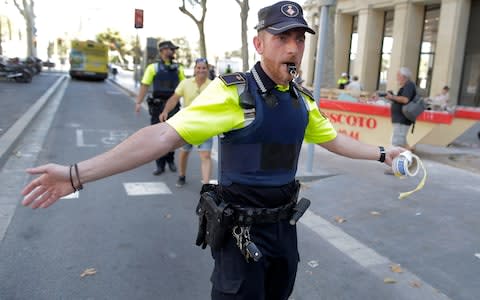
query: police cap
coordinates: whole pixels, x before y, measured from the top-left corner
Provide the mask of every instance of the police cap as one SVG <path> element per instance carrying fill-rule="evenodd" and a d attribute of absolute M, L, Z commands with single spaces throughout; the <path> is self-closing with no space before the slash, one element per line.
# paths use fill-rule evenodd
<path fill-rule="evenodd" d="M 265 30 L 272 34 L 279 34 L 284 32 L 293 28 L 305 28 L 308 33 L 315 34 L 315 31 L 309 27 L 303 16 L 303 10 L 299 4 L 291 1 L 281 1 L 269 6 L 265 7 L 259 10 L 258 15 L 259 24 L 255 26 L 256 31 Z"/>
<path fill-rule="evenodd" d="M 174 50 L 178 49 L 179 47 L 173 44 L 171 41 L 167 40 L 168 41 L 163 41 L 159 43 L 158 48 L 160 50 L 167 48 Z"/>

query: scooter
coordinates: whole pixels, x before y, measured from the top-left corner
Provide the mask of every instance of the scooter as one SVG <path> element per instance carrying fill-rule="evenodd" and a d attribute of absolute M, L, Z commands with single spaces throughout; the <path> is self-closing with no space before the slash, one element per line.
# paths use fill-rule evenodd
<path fill-rule="evenodd" d="M 17 82 L 30 83 L 32 80 L 33 75 L 30 71 L 21 65 L 13 64 L 6 64 L 2 62 L 0 62 L 0 78 L 5 78 L 8 80 L 13 80 Z"/>

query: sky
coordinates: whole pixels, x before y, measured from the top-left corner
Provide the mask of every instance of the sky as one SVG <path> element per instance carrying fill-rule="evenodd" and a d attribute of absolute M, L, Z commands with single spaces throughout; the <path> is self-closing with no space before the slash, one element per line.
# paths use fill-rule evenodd
<path fill-rule="evenodd" d="M 181 4 L 182 0 L 83 0 L 79 1 L 49 0 L 35 0 L 36 25 L 39 54 L 42 53 L 41 47 L 45 48 L 49 41 L 62 36 L 77 37 L 83 39 L 94 39 L 97 32 L 103 32 L 108 28 L 119 31 L 125 37 L 134 36 L 138 33 L 140 39 L 144 41 L 146 37 L 160 37 L 168 39 L 180 37 L 186 37 L 192 47 L 198 44 L 199 36 L 198 29 L 192 19 L 180 12 L 178 8 Z M 226 51 L 237 50 L 241 48 L 241 34 L 240 7 L 235 0 L 208 0 L 205 24 L 205 31 L 209 60 L 215 56 L 223 57 Z M 273 4 L 277 0 L 249 0 L 250 7 L 248 22 L 248 38 L 250 45 L 255 33 L 253 28 L 257 22 L 257 13 L 260 8 Z M 144 28 L 136 30 L 134 26 L 134 8 L 144 9 Z M 301 0 L 297 3 L 303 4 L 305 0 Z M 254 50 L 250 48 L 251 55 Z"/>

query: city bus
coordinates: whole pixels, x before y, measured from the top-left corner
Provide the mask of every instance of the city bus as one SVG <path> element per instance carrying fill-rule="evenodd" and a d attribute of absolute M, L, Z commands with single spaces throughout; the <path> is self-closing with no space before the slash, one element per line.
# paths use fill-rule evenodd
<path fill-rule="evenodd" d="M 102 43 L 88 40 L 86 41 L 73 40 L 71 44 L 71 49 L 69 58 L 70 64 L 70 69 L 69 73 L 71 78 L 75 79 L 80 78 L 88 78 L 101 80 L 105 80 L 108 76 L 108 46 Z"/>

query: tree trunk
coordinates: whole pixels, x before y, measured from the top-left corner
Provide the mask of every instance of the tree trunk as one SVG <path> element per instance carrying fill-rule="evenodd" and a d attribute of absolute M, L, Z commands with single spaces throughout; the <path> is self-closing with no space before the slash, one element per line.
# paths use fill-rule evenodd
<path fill-rule="evenodd" d="M 206 44 L 204 27 L 204 23 L 202 22 L 198 22 L 197 25 L 199 32 L 200 38 L 199 36 L 200 49 L 200 53 L 201 57 L 206 58 L 207 58 L 207 53 Z"/>
<path fill-rule="evenodd" d="M 237 1 L 241 8 L 241 14 L 240 12 L 241 20 L 241 30 L 242 50 L 243 70 L 244 72 L 248 70 L 249 70 L 249 61 L 248 40 L 247 34 L 248 30 L 247 24 L 249 9 L 249 0 L 243 0 L 243 2 Z"/>
<path fill-rule="evenodd" d="M 201 17 L 198 21 L 193 14 L 193 13 L 188 10 L 187 9 L 185 5 L 185 0 L 182 0 L 182 6 L 179 7 L 179 10 L 183 13 L 191 18 L 195 23 L 196 24 L 199 31 L 199 33 L 200 55 L 205 58 L 207 58 L 207 53 L 205 35 L 204 24 L 207 8 L 206 9 L 207 0 L 198 0 L 192 1 L 196 4 L 201 6 L 202 10 L 202 15 Z"/>
<path fill-rule="evenodd" d="M 35 39 L 35 21 L 34 8 L 34 4 L 33 0 L 22 0 L 22 7 L 20 7 L 16 0 L 13 1 L 15 5 L 25 20 L 26 25 L 27 45 L 27 56 L 35 56 L 37 55 Z"/>

